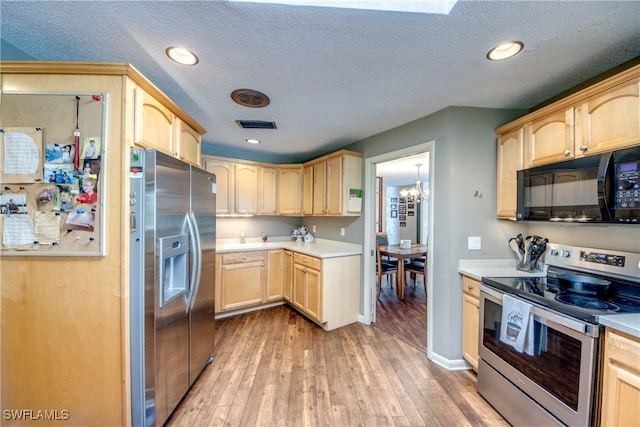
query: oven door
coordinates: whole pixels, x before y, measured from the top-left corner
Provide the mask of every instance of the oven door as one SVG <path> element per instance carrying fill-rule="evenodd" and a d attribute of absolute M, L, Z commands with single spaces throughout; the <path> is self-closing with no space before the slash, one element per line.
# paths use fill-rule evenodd
<path fill-rule="evenodd" d="M 508 387 L 492 396 L 486 385 L 481 383 L 488 376 L 480 370 L 495 370 L 511 384 L 522 396 L 513 409 L 519 413 L 513 415 L 523 420 L 536 419 L 535 413 L 548 413 L 564 424 L 582 426 L 591 425 L 594 413 L 597 379 L 597 360 L 599 327 L 533 305 L 533 322 L 528 325 L 534 328 L 534 342 L 533 355 L 519 352 L 500 341 L 500 328 L 502 316 L 502 293 L 483 284 L 480 293 L 480 337 L 479 356 L 483 366 L 479 367 L 478 388 L 486 399 L 498 409 L 502 402 L 491 402 L 497 398 L 504 399 L 504 392 Z M 509 415 L 503 414 L 507 420 L 515 424 L 520 424 L 509 419 Z M 527 414 L 528 406 L 531 410 L 531 414 Z"/>

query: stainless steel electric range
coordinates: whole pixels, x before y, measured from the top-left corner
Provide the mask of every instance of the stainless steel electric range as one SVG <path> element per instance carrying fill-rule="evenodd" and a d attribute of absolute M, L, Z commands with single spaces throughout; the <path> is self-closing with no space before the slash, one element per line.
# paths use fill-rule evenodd
<path fill-rule="evenodd" d="M 599 316 L 626 313 L 640 313 L 640 254 L 608 250 L 549 244 L 545 259 L 547 277 L 533 278 L 511 277 L 483 278 L 480 290 L 480 339 L 478 377 L 478 391 L 490 403 L 513 425 L 559 425 L 584 426 L 597 424 L 600 381 L 598 377 L 603 327 L 599 324 Z M 503 321 L 503 299 L 506 294 L 531 306 L 528 351 L 519 351 L 505 343 L 504 334 L 501 340 L 501 328 Z"/>

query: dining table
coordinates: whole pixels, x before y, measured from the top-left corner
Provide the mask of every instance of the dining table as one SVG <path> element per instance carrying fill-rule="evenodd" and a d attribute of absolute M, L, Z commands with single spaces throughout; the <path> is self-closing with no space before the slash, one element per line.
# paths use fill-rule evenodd
<path fill-rule="evenodd" d="M 405 277 L 404 266 L 405 260 L 410 260 L 414 258 L 424 257 L 426 263 L 427 249 L 427 244 L 414 243 L 409 247 L 401 247 L 401 245 L 382 245 L 379 247 L 381 256 L 386 256 L 392 258 L 396 258 L 398 261 L 398 270 L 396 282 L 396 289 L 399 300 L 404 298 L 404 285 Z M 422 279 L 426 281 L 426 277 Z"/>

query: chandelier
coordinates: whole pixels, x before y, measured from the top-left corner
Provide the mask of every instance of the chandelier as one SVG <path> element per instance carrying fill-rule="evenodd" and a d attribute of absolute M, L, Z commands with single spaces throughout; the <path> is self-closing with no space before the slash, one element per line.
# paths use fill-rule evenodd
<path fill-rule="evenodd" d="M 400 196 L 406 198 L 408 202 L 420 202 L 426 199 L 427 195 L 424 190 L 422 184 L 420 170 L 422 163 L 416 164 L 417 170 L 417 174 L 418 178 L 414 187 L 410 189 L 404 189 L 400 191 Z"/>

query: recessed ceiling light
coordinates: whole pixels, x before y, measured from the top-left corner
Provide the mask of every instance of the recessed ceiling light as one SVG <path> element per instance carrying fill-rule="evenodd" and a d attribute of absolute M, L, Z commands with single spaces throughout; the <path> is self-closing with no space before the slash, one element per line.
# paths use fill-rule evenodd
<path fill-rule="evenodd" d="M 523 43 L 519 41 L 513 41 L 511 42 L 503 43 L 490 50 L 487 54 L 487 58 L 491 60 L 501 60 L 509 58 L 515 55 L 520 52 L 523 48 Z"/>
<path fill-rule="evenodd" d="M 198 63 L 199 59 L 193 52 L 188 49 L 181 47 L 174 46 L 166 49 L 166 53 L 169 58 L 178 63 L 184 65 L 194 65 Z"/>
<path fill-rule="evenodd" d="M 260 140 L 256 139 L 247 139 L 245 140 L 247 143 L 254 144 L 259 144 L 260 142 Z"/>

